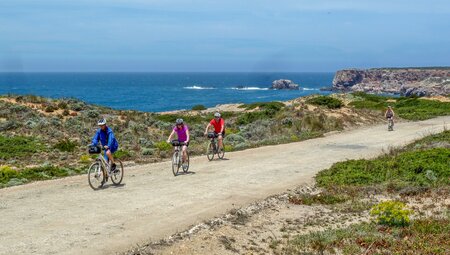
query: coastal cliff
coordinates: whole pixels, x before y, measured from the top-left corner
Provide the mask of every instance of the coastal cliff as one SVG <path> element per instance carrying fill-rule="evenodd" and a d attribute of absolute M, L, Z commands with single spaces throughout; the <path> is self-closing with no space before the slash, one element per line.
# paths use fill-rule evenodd
<path fill-rule="evenodd" d="M 438 67 L 436 68 L 383 68 L 360 70 L 362 69 L 350 69 L 337 71 L 333 80 L 333 90 L 360 91 L 370 93 L 392 93 L 407 96 L 423 96 L 450 95 L 450 67 Z"/>

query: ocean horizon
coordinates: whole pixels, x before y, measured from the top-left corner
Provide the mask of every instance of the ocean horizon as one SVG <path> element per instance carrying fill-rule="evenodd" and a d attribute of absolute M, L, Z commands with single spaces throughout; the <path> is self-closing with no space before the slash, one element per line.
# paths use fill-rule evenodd
<path fill-rule="evenodd" d="M 155 112 L 190 109 L 195 105 L 203 105 L 207 107 L 213 107 L 219 104 L 264 102 L 269 101 L 283 101 L 313 94 L 327 94 L 330 93 L 319 89 L 325 87 L 330 87 L 334 76 L 333 72 L 185 72 L 1 72 L 0 77 L 0 94 L 35 95 L 53 98 L 76 98 L 94 104 L 110 107 L 116 109 Z M 269 89 L 273 81 L 279 79 L 288 79 L 300 85 L 300 90 L 273 90 Z"/>

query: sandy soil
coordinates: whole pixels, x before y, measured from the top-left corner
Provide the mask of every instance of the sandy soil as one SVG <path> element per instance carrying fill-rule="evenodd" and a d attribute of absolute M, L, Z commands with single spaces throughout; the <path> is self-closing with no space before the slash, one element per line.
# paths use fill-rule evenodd
<path fill-rule="evenodd" d="M 376 156 L 389 147 L 402 145 L 431 133 L 441 131 L 450 120 L 450 116 L 419 122 L 409 122 L 397 124 L 394 132 L 387 132 L 385 125 L 370 127 L 329 135 L 325 137 L 301 142 L 260 148 L 226 154 L 226 160 L 216 160 L 209 163 L 205 156 L 191 159 L 191 174 L 173 177 L 169 162 L 127 167 L 123 185 L 119 187 L 109 186 L 99 191 L 94 191 L 89 188 L 86 175 L 57 180 L 39 182 L 0 190 L 0 254 L 108 254 L 127 251 L 133 245 L 147 243 L 158 240 L 230 210 L 265 198 L 302 184 L 311 183 L 314 174 L 336 162 L 348 159 Z"/>

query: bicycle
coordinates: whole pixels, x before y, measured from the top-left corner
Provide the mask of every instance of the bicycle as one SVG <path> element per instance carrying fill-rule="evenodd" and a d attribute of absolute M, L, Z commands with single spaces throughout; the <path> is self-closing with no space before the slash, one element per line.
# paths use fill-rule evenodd
<path fill-rule="evenodd" d="M 173 140 L 171 143 L 174 148 L 174 152 L 172 158 L 172 169 L 174 176 L 178 176 L 179 168 L 182 167 L 183 172 L 187 174 L 189 167 L 189 155 L 188 151 L 186 151 L 187 157 L 185 162 L 182 162 L 183 152 L 182 153 L 182 148 L 185 144 L 184 142 L 180 142 L 177 140 Z"/>
<path fill-rule="evenodd" d="M 391 117 L 389 118 L 388 119 L 388 131 L 393 131 L 394 121 L 393 123 L 393 118 Z"/>
<path fill-rule="evenodd" d="M 217 140 L 216 139 L 218 136 L 219 135 L 214 132 L 209 132 L 207 136 L 210 140 L 210 141 L 207 146 L 207 157 L 209 161 L 213 160 L 215 154 L 217 154 L 217 155 L 219 159 L 223 159 L 225 154 L 223 140 L 222 143 L 222 147 L 220 148 L 218 148 Z"/>
<path fill-rule="evenodd" d="M 123 163 L 117 159 L 115 160 L 116 168 L 115 170 L 111 172 L 109 164 L 104 158 L 104 147 L 102 152 L 102 147 L 98 146 L 89 146 L 89 154 L 98 154 L 98 156 L 94 163 L 89 167 L 88 174 L 88 181 L 90 186 L 93 190 L 97 190 L 103 187 L 104 184 L 108 182 L 109 176 L 114 185 L 118 185 L 122 182 L 124 173 L 123 167 Z"/>

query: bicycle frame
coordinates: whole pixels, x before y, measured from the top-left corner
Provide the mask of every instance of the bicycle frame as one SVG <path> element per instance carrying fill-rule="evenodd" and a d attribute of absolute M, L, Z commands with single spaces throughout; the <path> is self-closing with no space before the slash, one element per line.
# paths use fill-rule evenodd
<path fill-rule="evenodd" d="M 106 152 L 102 151 L 102 153 L 98 154 L 97 161 L 100 161 L 101 162 L 101 166 L 102 170 L 107 175 L 105 176 L 109 176 L 109 172 L 108 171 L 109 167 L 109 163 L 104 159 L 104 153 Z"/>

